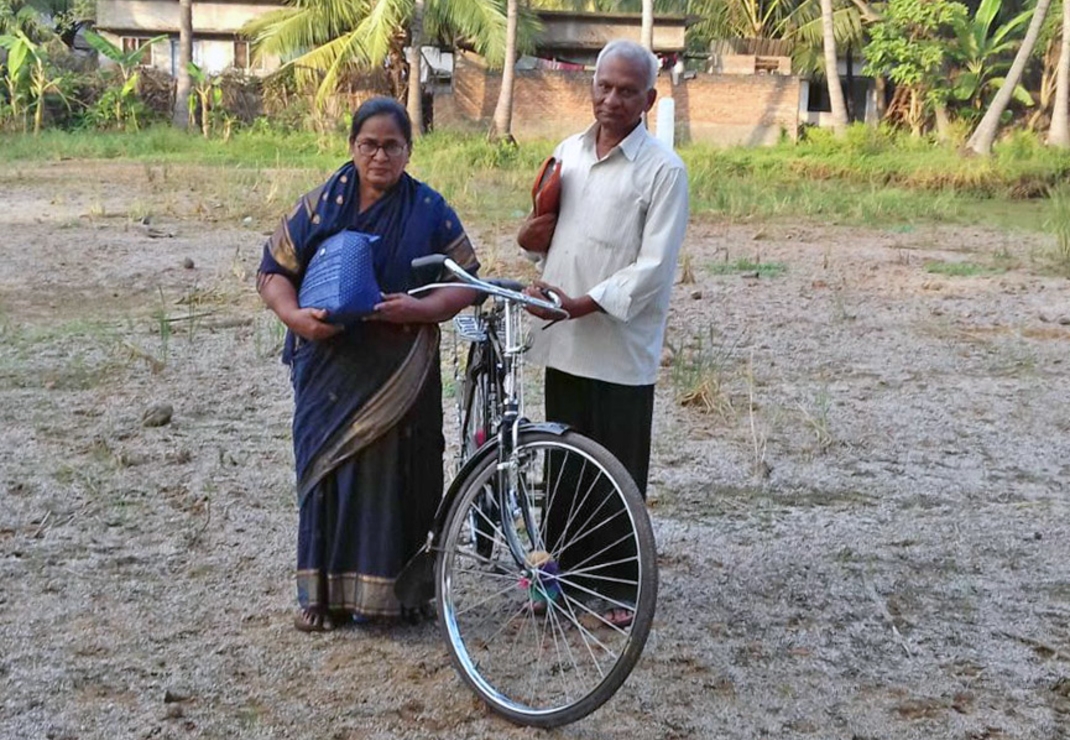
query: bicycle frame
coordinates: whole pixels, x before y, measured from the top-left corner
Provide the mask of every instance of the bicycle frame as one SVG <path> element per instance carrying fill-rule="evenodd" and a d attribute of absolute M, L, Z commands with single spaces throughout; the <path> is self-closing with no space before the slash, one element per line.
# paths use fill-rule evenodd
<path fill-rule="evenodd" d="M 444 288 L 476 288 L 495 301 L 491 311 L 484 311 L 478 302 L 476 319 L 483 322 L 485 336 L 470 331 L 468 341 L 482 343 L 484 348 L 490 351 L 492 383 L 500 382 L 502 393 L 495 433 L 467 460 L 462 460 L 462 465 L 439 507 L 429 544 L 433 546 L 453 499 L 475 460 L 481 461 L 492 452 L 497 455 L 497 494 L 499 510 L 503 519 L 511 509 L 512 500 L 518 500 L 529 536 L 536 537 L 538 530 L 534 525 L 525 496 L 514 496 L 519 487 L 516 448 L 521 431 L 536 427 L 554 433 L 563 433 L 567 428 L 562 425 L 532 425 L 523 416 L 522 357 L 527 348 L 523 335 L 522 318 L 524 305 L 538 306 L 567 318 L 568 314 L 553 302 L 532 297 L 498 283 L 481 280 L 469 274 L 448 258 L 424 258 L 424 266 L 438 264 L 459 278 L 460 282 L 432 283 L 413 290 L 409 294 Z M 515 527 L 502 526 L 506 542 L 518 564 L 525 564 L 527 550 L 519 540 Z M 460 409 L 462 431 L 466 426 L 465 414 L 470 414 L 471 410 Z M 463 336 L 466 328 L 463 321 L 458 326 Z"/>

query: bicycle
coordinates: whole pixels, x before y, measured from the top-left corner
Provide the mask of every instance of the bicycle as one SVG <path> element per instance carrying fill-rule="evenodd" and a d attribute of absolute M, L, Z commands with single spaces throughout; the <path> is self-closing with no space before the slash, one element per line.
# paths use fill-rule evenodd
<path fill-rule="evenodd" d="M 412 267 L 435 281 L 409 292 L 463 286 L 479 291 L 472 313 L 455 317 L 453 326 L 470 348 L 458 394 L 460 417 L 459 469 L 443 497 L 425 546 L 397 581 L 402 602 L 428 603 L 432 578 L 439 625 L 460 678 L 493 710 L 516 724 L 549 727 L 575 722 L 601 707 L 623 683 L 639 659 L 653 621 L 657 590 L 656 552 L 652 528 L 638 489 L 623 465 L 602 446 L 559 423 L 532 423 L 523 416 L 522 357 L 526 348 L 521 331 L 524 305 L 535 305 L 568 317 L 555 302 L 524 295 L 516 281 L 477 279 L 440 254 L 415 260 Z M 438 282 L 444 268 L 459 280 Z"/>

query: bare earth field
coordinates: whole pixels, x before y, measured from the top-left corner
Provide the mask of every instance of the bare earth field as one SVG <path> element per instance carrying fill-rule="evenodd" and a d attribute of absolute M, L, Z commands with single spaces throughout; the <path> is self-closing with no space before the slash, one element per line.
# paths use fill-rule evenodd
<path fill-rule="evenodd" d="M 649 738 L 1036 739 L 1070 737 L 1070 360 L 1070 282 L 1045 269 L 1046 236 L 955 227 L 862 228 L 819 225 L 693 223 L 670 320 L 670 345 L 658 394 L 651 510 L 659 543 L 662 587 L 654 631 L 638 668 L 612 702 L 583 722 L 551 732 L 513 727 L 485 711 L 456 677 L 435 625 L 361 628 L 310 637 L 291 628 L 296 511 L 292 490 L 289 380 L 277 357 L 281 333 L 254 296 L 253 279 L 265 228 L 262 193 L 227 188 L 219 173 L 98 162 L 0 167 L 0 596 L 0 738 L 555 738 L 634 740 Z M 486 263 L 505 275 L 525 275 L 504 234 L 464 213 Z M 158 403 L 173 406 L 170 424 L 145 427 L 142 414 Z M 722 268 L 737 259 L 761 257 L 760 277 Z M 960 277 L 931 271 L 929 261 L 969 263 Z M 241 204 L 257 202 L 257 217 L 245 220 Z"/>

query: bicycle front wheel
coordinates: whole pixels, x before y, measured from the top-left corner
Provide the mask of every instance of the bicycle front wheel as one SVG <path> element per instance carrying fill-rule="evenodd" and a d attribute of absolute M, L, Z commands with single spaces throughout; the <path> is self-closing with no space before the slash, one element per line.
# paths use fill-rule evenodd
<path fill-rule="evenodd" d="M 516 451 L 518 467 L 505 495 L 499 494 L 497 457 L 490 457 L 470 474 L 450 509 L 436 563 L 436 598 L 442 629 L 454 663 L 463 679 L 493 710 L 518 724 L 551 727 L 573 722 L 593 712 L 613 695 L 636 664 L 648 636 L 655 609 L 657 586 L 656 553 L 652 529 L 641 496 L 624 466 L 600 445 L 574 432 L 559 434 L 531 431 L 521 434 Z M 485 504 L 488 491 L 494 491 L 499 504 L 490 512 Z M 521 546 L 522 558 L 507 544 L 510 539 Z"/>

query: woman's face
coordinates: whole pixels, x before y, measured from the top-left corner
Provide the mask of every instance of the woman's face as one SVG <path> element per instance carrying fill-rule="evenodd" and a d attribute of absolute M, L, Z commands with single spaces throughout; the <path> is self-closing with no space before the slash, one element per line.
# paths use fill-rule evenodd
<path fill-rule="evenodd" d="M 362 125 L 355 138 L 350 145 L 351 156 L 359 174 L 361 183 L 382 191 L 389 189 L 399 180 L 409 160 L 409 148 L 402 132 L 391 114 L 380 114 L 368 118 Z"/>

